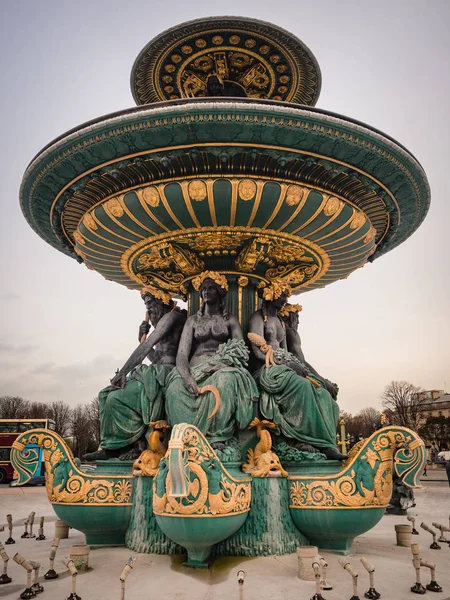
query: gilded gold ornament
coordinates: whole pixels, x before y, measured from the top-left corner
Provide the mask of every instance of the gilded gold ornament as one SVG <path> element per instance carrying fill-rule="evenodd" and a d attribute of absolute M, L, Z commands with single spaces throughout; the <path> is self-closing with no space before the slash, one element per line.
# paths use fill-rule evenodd
<path fill-rule="evenodd" d="M 77 243 L 84 245 L 87 243 L 81 233 L 77 230 L 73 233 L 73 237 Z"/>
<path fill-rule="evenodd" d="M 262 294 L 263 299 L 267 301 L 271 301 L 280 297 L 284 292 L 288 297 L 292 295 L 292 290 L 288 284 L 281 280 L 271 281 L 270 285 L 264 287 Z"/>
<path fill-rule="evenodd" d="M 256 426 L 257 434 L 259 440 L 254 449 L 250 448 L 247 453 L 247 463 L 242 465 L 242 469 L 244 473 L 250 474 L 254 477 L 287 477 L 288 473 L 283 468 L 277 455 L 272 450 L 272 439 L 270 433 L 267 429 L 274 429 L 276 425 L 272 422 L 255 418 L 250 424 L 249 429 Z"/>
<path fill-rule="evenodd" d="M 228 291 L 228 283 L 226 277 L 216 271 L 204 271 L 199 275 L 192 280 L 192 284 L 195 290 L 198 292 L 202 284 L 206 279 L 211 279 L 224 290 Z"/>
<path fill-rule="evenodd" d="M 295 184 L 292 184 L 288 186 L 286 194 L 286 204 L 290 206 L 295 206 L 299 204 L 302 200 L 305 194 L 308 193 L 308 190 L 299 186 Z"/>
<path fill-rule="evenodd" d="M 143 287 L 140 293 L 142 297 L 148 294 L 161 301 L 165 304 L 169 305 L 172 299 L 170 294 L 164 292 L 151 285 L 146 285 L 148 286 Z"/>
<path fill-rule="evenodd" d="M 343 202 L 337 198 L 335 197 L 332 197 L 328 198 L 324 207 L 324 214 L 327 216 L 332 216 L 338 212 L 341 208 L 343 206 Z"/>
<path fill-rule="evenodd" d="M 124 212 L 123 206 L 119 199 L 117 198 L 111 198 L 111 199 L 107 201 L 104 205 L 105 209 L 109 212 L 115 217 L 119 218 L 123 216 Z"/>
<path fill-rule="evenodd" d="M 160 461 L 160 469 L 153 481 L 153 510 L 157 515 L 188 516 L 199 516 L 210 517 L 216 515 L 238 514 L 249 510 L 251 501 L 251 479 L 238 480 L 232 477 L 226 470 L 202 433 L 194 426 L 183 423 L 174 427 L 166 456 Z M 173 495 L 173 476 L 185 478 L 185 488 L 184 493 Z"/>
<path fill-rule="evenodd" d="M 297 313 L 302 311 L 302 306 L 298 304 L 292 304 L 286 303 L 280 310 L 278 313 L 280 317 L 285 317 L 289 316 L 290 313 Z"/>
<path fill-rule="evenodd" d="M 188 188 L 189 194 L 192 199 L 196 201 L 203 201 L 207 195 L 207 191 L 205 183 L 201 180 L 195 180 L 190 182 Z"/>
<path fill-rule="evenodd" d="M 83 225 L 87 228 L 93 230 L 97 230 L 98 227 L 91 213 L 86 213 L 83 217 L 82 222 L 83 220 Z"/>
<path fill-rule="evenodd" d="M 238 186 L 239 194 L 242 200 L 247 201 L 251 200 L 255 196 L 257 189 L 256 183 L 250 179 L 245 179 L 240 181 Z"/>
<path fill-rule="evenodd" d="M 159 195 L 158 188 L 152 186 L 149 187 L 139 189 L 141 190 L 136 190 L 136 193 L 142 195 L 142 198 L 146 204 L 155 208 L 159 205 L 160 199 Z"/>
<path fill-rule="evenodd" d="M 359 228 L 363 226 L 366 220 L 366 218 L 363 212 L 355 210 L 351 221 L 350 222 L 350 229 L 355 229 Z"/>

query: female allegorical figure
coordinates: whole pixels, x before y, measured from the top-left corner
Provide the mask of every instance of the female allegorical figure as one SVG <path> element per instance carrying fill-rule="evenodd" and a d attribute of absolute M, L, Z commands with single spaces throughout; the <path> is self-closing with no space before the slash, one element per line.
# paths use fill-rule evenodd
<path fill-rule="evenodd" d="M 259 396 L 256 384 L 246 368 L 249 355 L 239 323 L 235 316 L 228 314 L 224 305 L 224 300 L 228 290 L 228 283 L 224 276 L 214 271 L 205 271 L 192 281 L 194 286 L 199 291 L 202 302 L 200 310 L 188 319 L 184 327 L 179 346 L 176 363 L 177 369 L 170 374 L 166 394 L 166 409 L 168 420 L 171 425 L 184 422 L 196 425 L 209 439 L 210 443 L 224 442 L 232 438 L 237 429 L 244 429 L 250 423 L 253 413 L 253 403 Z M 208 419 L 215 407 L 215 396 L 210 392 L 199 394 L 199 388 L 209 385 L 217 388 L 220 396 L 220 404 L 217 412 L 212 418 Z"/>
<path fill-rule="evenodd" d="M 113 378 L 110 385 L 99 393 L 101 433 L 100 450 L 84 456 L 86 460 L 104 460 L 118 456 L 122 459 L 136 458 L 143 448 L 133 447 L 146 433 L 150 422 L 164 419 L 164 390 L 167 377 L 174 367 L 181 333 L 186 320 L 186 311 L 180 311 L 169 295 L 149 285 L 140 292 L 145 303 L 150 321 L 154 329 L 147 339 L 136 348 L 124 365 Z M 146 356 L 151 361 L 151 365 L 141 365 Z"/>
<path fill-rule="evenodd" d="M 261 343 L 252 341 L 252 348 L 257 358 L 264 361 L 267 347 L 262 347 L 262 339 L 273 349 L 275 365 L 261 367 L 257 375 L 261 389 L 260 409 L 264 417 L 273 421 L 285 437 L 300 442 L 299 448 L 306 450 L 311 446 L 325 454 L 328 459 L 342 459 L 347 458 L 336 449 L 336 432 L 339 410 L 335 397 L 337 393 L 337 386 L 319 376 L 304 360 L 299 340 L 288 349 L 285 325 L 278 312 L 284 307 L 290 294 L 290 287 L 277 281 L 260 291 L 263 299 L 261 308 L 252 315 L 249 322 L 249 332 L 258 335 Z"/>

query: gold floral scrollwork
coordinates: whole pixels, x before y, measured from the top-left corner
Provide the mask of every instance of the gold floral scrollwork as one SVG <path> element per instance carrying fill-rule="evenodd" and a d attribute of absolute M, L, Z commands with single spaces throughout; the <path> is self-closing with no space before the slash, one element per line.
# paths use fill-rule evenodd
<path fill-rule="evenodd" d="M 192 200 L 198 201 L 202 201 L 206 198 L 207 194 L 207 189 L 205 183 L 201 180 L 194 180 L 189 183 L 188 190 L 190 196 Z"/>
<path fill-rule="evenodd" d="M 326 203 L 324 207 L 324 214 L 327 216 L 332 216 L 336 214 L 342 207 L 343 206 L 343 202 L 337 198 L 335 197 L 329 197 L 326 202 Z"/>
<path fill-rule="evenodd" d="M 185 277 L 181 274 L 174 273 L 170 271 L 167 272 L 161 271 L 156 272 L 158 273 L 146 274 L 141 273 L 136 275 L 137 281 L 145 286 L 154 286 L 156 285 L 163 289 L 166 289 L 174 293 L 178 293 L 178 289 L 184 278 Z"/>
<path fill-rule="evenodd" d="M 192 515 L 210 517 L 216 515 L 237 514 L 250 510 L 251 494 L 251 479 L 238 480 L 230 476 L 201 432 L 193 426 L 184 423 L 175 426 L 172 432 L 168 453 L 160 462 L 160 467 L 153 484 L 153 509 L 156 514 L 177 515 L 181 516 Z M 186 487 L 183 495 L 173 495 L 172 469 L 181 470 L 185 479 Z M 171 456 L 175 452 L 175 459 Z"/>
<path fill-rule="evenodd" d="M 309 263 L 315 260 L 309 256 L 305 256 L 305 250 L 300 245 L 288 244 L 276 243 L 269 251 L 269 256 L 273 258 L 279 262 L 290 262 L 294 260 L 297 261 L 307 262 Z"/>
<path fill-rule="evenodd" d="M 85 239 L 79 231 L 80 230 L 76 230 L 73 234 L 73 236 L 76 242 L 79 244 L 85 245 L 86 243 Z"/>
<path fill-rule="evenodd" d="M 121 201 L 117 198 L 112 198 L 106 202 L 104 206 L 107 211 L 108 212 L 115 217 L 119 218 L 123 216 L 124 212 L 124 209 Z"/>
<path fill-rule="evenodd" d="M 245 179 L 240 181 L 238 186 L 239 194 L 242 200 L 247 201 L 251 200 L 255 196 L 257 188 L 256 184 L 253 180 L 249 179 Z"/>
<path fill-rule="evenodd" d="M 237 269 L 242 270 L 247 272 L 254 271 L 258 263 L 262 261 L 269 252 L 271 247 L 271 243 L 269 239 L 264 237 L 259 237 L 252 240 L 240 253 L 235 263 Z"/>
<path fill-rule="evenodd" d="M 286 194 L 286 204 L 289 206 L 294 206 L 298 205 L 302 201 L 304 197 L 308 192 L 308 190 L 297 185 L 292 184 L 288 186 Z"/>
<path fill-rule="evenodd" d="M 147 269 L 151 268 L 156 269 L 162 269 L 170 267 L 172 261 L 171 257 L 161 257 L 159 252 L 159 248 L 152 248 L 150 252 L 140 255 L 137 261 L 139 266 L 143 269 Z"/>
<path fill-rule="evenodd" d="M 248 277 L 244 276 L 240 276 L 237 281 L 239 287 L 245 287 L 248 285 L 249 281 Z"/>
<path fill-rule="evenodd" d="M 130 477 L 113 477 L 89 475 L 79 470 L 75 463 L 71 451 L 56 433 L 41 429 L 35 429 L 20 435 L 15 443 L 26 447 L 30 445 L 42 448 L 46 474 L 46 488 L 49 500 L 54 503 L 72 504 L 105 505 L 130 504 L 132 490 Z M 13 450 L 11 459 L 15 468 L 18 472 L 21 484 L 26 483 L 28 475 L 31 471 L 30 466 L 27 462 L 27 447 L 23 453 Z M 39 455 L 34 454 L 36 461 Z"/>
<path fill-rule="evenodd" d="M 424 443 L 414 432 L 402 427 L 387 426 L 376 432 L 370 437 L 358 443 L 351 451 L 342 471 L 334 476 L 313 480 L 307 477 L 293 477 L 290 484 L 291 508 L 314 508 L 333 507 L 337 508 L 382 507 L 387 505 L 392 494 L 392 465 L 395 464 L 398 474 L 402 476 L 405 484 L 411 487 L 417 486 L 425 456 Z"/>
<path fill-rule="evenodd" d="M 171 246 L 172 252 L 172 259 L 176 266 L 178 270 L 182 273 L 186 275 L 194 275 L 198 273 L 204 269 L 205 264 L 197 255 L 190 251 L 174 245 Z"/>
<path fill-rule="evenodd" d="M 299 266 L 290 264 L 292 265 L 281 265 L 275 268 L 268 269 L 265 274 L 268 279 L 272 281 L 279 279 L 288 284 L 298 285 L 303 282 L 312 278 L 318 270 L 318 265 L 314 264 L 309 266 Z"/>
<path fill-rule="evenodd" d="M 191 248 L 198 251 L 219 250 L 225 250 L 223 249 L 231 250 L 241 246 L 244 240 L 248 239 L 249 236 L 241 234 L 235 235 L 229 235 L 221 232 L 213 233 L 198 234 L 193 240 L 186 240 L 186 243 L 189 243 Z"/>
<path fill-rule="evenodd" d="M 351 230 L 357 229 L 363 226 L 366 220 L 366 218 L 363 212 L 355 210 L 352 218 L 349 225 Z"/>
<path fill-rule="evenodd" d="M 93 217 L 90 213 L 86 213 L 83 217 L 82 222 L 83 220 L 83 225 L 87 228 L 93 230 L 97 230 L 98 226 Z"/>
<path fill-rule="evenodd" d="M 166 269 L 174 265 L 177 272 L 172 275 L 180 275 L 177 279 L 177 283 L 181 282 L 184 275 L 194 275 L 201 271 L 204 267 L 204 262 L 194 253 L 188 250 L 172 244 L 164 242 L 152 247 L 149 252 L 145 252 L 138 257 L 137 262 L 141 270 Z M 165 278 L 170 277 L 168 273 L 164 273 Z M 147 273 L 151 278 L 154 274 Z M 143 282 L 142 277 L 138 279 Z M 163 274 L 159 271 L 159 275 Z"/>
<path fill-rule="evenodd" d="M 148 205 L 154 208 L 158 207 L 160 203 L 160 195 L 158 189 L 154 186 L 151 186 L 136 190 L 136 194 Z"/>

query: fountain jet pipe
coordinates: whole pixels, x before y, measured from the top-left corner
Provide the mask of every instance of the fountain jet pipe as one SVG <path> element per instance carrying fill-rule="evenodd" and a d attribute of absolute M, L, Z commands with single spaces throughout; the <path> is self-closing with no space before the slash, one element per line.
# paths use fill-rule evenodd
<path fill-rule="evenodd" d="M 350 562 L 341 556 L 338 560 L 339 564 L 351 575 L 353 584 L 353 595 L 350 600 L 359 600 L 358 589 L 358 574 L 353 568 Z"/>
<path fill-rule="evenodd" d="M 314 595 L 310 600 L 325 600 L 322 595 L 321 592 L 321 557 L 317 554 L 312 561 L 312 567 L 314 572 L 316 587 L 316 591 Z"/>
<path fill-rule="evenodd" d="M 13 580 L 7 574 L 7 569 L 9 558 L 9 557 L 4 548 L 2 544 L 0 544 L 0 557 L 2 558 L 3 562 L 3 571 L 1 576 L 0 577 L 0 584 L 6 584 L 11 582 Z"/>
<path fill-rule="evenodd" d="M 5 544 L 10 545 L 8 544 L 13 544 L 16 542 L 15 541 L 12 537 L 12 528 L 13 530 L 12 515 L 8 513 L 7 518 L 8 525 L 9 531 L 9 537 L 6 541 Z"/>
<path fill-rule="evenodd" d="M 411 588 L 411 592 L 419 594 L 425 594 L 426 590 L 421 582 L 420 576 L 421 558 L 420 560 L 419 544 L 411 544 L 411 550 L 413 555 L 412 560 L 413 565 L 416 571 L 416 583 Z"/>
<path fill-rule="evenodd" d="M 34 571 L 34 582 L 32 586 L 31 587 L 32 591 L 36 594 L 42 593 L 44 591 L 44 587 L 43 586 L 39 584 L 39 571 L 41 566 L 39 562 L 35 561 L 29 561 Z"/>
<path fill-rule="evenodd" d="M 35 513 L 36 512 L 32 511 L 29 516 L 27 520 L 28 524 L 29 524 L 30 528 L 29 532 L 26 537 L 29 538 L 34 538 L 35 536 L 35 534 L 33 534 L 33 527 L 35 515 Z"/>
<path fill-rule="evenodd" d="M 27 538 L 28 536 L 28 519 L 24 521 L 24 525 L 25 529 L 23 535 L 22 533 L 21 538 Z"/>
<path fill-rule="evenodd" d="M 361 557 L 360 561 L 366 570 L 369 574 L 369 584 L 370 586 L 368 591 L 363 595 L 367 598 L 371 600 L 378 600 L 382 595 L 375 589 L 374 582 L 374 577 L 375 569 L 366 557 Z"/>
<path fill-rule="evenodd" d="M 44 516 L 41 516 L 40 519 L 39 530 L 38 534 L 39 532 L 38 538 L 37 536 L 36 541 L 41 541 L 46 539 L 46 537 L 44 534 L 44 520 L 45 520 Z"/>
<path fill-rule="evenodd" d="M 450 527 L 434 522 L 432 522 L 432 526 L 439 530 L 440 530 L 440 536 L 438 539 L 439 542 L 443 542 L 448 543 L 449 541 L 444 535 L 444 531 L 446 532 L 450 532 Z"/>
<path fill-rule="evenodd" d="M 124 600 L 125 598 L 125 583 L 127 578 L 129 574 L 133 568 L 136 561 L 137 557 L 136 555 L 131 555 L 128 560 L 120 576 L 121 588 L 120 600 Z"/>
<path fill-rule="evenodd" d="M 412 523 L 412 534 L 417 535 L 419 535 L 419 533 L 415 527 L 416 518 L 413 516 L 408 515 L 406 519 Z"/>
<path fill-rule="evenodd" d="M 322 574 L 320 584 L 321 582 L 321 589 L 324 590 L 329 590 L 333 589 L 333 588 L 332 584 L 328 581 L 327 576 L 328 563 L 327 562 L 323 557 L 320 557 L 320 563 L 322 570 Z"/>
<path fill-rule="evenodd" d="M 433 537 L 433 541 L 431 545 L 430 544 L 430 549 L 440 550 L 441 546 L 436 542 L 436 532 L 423 522 L 420 525 L 421 528 L 430 533 Z"/>
<path fill-rule="evenodd" d="M 429 568 L 431 573 L 431 579 L 430 583 L 426 585 L 426 589 L 430 591 L 437 592 L 442 592 L 442 587 L 437 583 L 435 578 L 436 576 L 436 564 L 425 561 L 421 559 L 420 561 L 420 565 L 424 567 Z"/>
<path fill-rule="evenodd" d="M 16 563 L 24 568 L 27 572 L 27 579 L 26 588 L 20 595 L 21 600 L 28 600 L 35 597 L 35 593 L 32 589 L 32 572 L 33 568 L 30 563 L 20 554 L 16 553 L 13 558 Z"/>
<path fill-rule="evenodd" d="M 45 572 L 44 578 L 47 580 L 55 579 L 58 578 L 58 574 L 54 569 L 54 560 L 59 546 L 60 540 L 59 538 L 54 538 L 51 549 L 50 558 L 50 567 L 46 574 Z"/>
<path fill-rule="evenodd" d="M 81 597 L 77 595 L 76 590 L 76 580 L 78 572 L 74 562 L 71 558 L 65 561 L 62 561 L 64 565 L 68 568 L 71 574 L 72 584 L 72 590 L 70 594 L 66 600 L 81 600 Z"/>

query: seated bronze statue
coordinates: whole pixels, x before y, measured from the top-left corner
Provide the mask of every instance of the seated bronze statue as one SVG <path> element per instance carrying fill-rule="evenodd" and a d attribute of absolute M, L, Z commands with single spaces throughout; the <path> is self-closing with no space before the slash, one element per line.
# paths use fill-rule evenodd
<path fill-rule="evenodd" d="M 290 287 L 279 282 L 275 282 L 259 290 L 262 300 L 261 308 L 250 317 L 249 326 L 249 336 L 254 354 L 262 365 L 255 375 L 261 390 L 260 409 L 263 416 L 277 424 L 279 433 L 301 450 L 311 451 L 315 449 L 325 454 L 328 459 L 342 460 L 347 458 L 336 449 L 336 429 L 339 416 L 339 408 L 335 399 L 337 394 L 337 386 L 322 377 L 305 361 L 298 334 L 294 328 L 295 322 L 289 315 L 289 309 L 284 311 L 285 321 L 280 314 L 290 294 Z M 291 321 L 286 328 L 285 320 Z"/>
<path fill-rule="evenodd" d="M 101 460 L 118 457 L 124 460 L 136 458 L 145 447 L 143 439 L 148 429 L 149 423 L 163 419 L 165 415 L 164 406 L 164 391 L 167 377 L 175 366 L 177 350 L 183 327 L 186 321 L 186 312 L 179 309 L 169 295 L 152 287 L 147 287 L 142 290 L 141 294 L 146 306 L 150 322 L 154 329 L 147 339 L 138 346 L 111 381 L 111 385 L 102 390 L 99 394 L 100 409 L 101 441 L 99 450 L 86 455 L 85 459 L 90 461 Z M 140 327 L 140 334 L 147 333 L 148 329 L 145 323 Z M 140 364 L 147 357 L 151 361 L 151 365 Z"/>
<path fill-rule="evenodd" d="M 249 355 L 238 320 L 234 315 L 228 314 L 224 302 L 229 287 L 225 276 L 213 271 L 206 271 L 193 280 L 194 287 L 199 291 L 202 302 L 199 312 L 188 319 L 184 327 L 179 346 L 176 363 L 177 369 L 172 371 L 167 380 L 166 399 L 166 410 L 168 422 L 173 425 L 184 422 L 192 424 L 200 429 L 219 450 L 224 443 L 232 438 L 237 429 L 244 429 L 249 425 L 253 414 L 253 401 L 257 400 L 259 394 L 255 382 L 246 368 Z"/>

